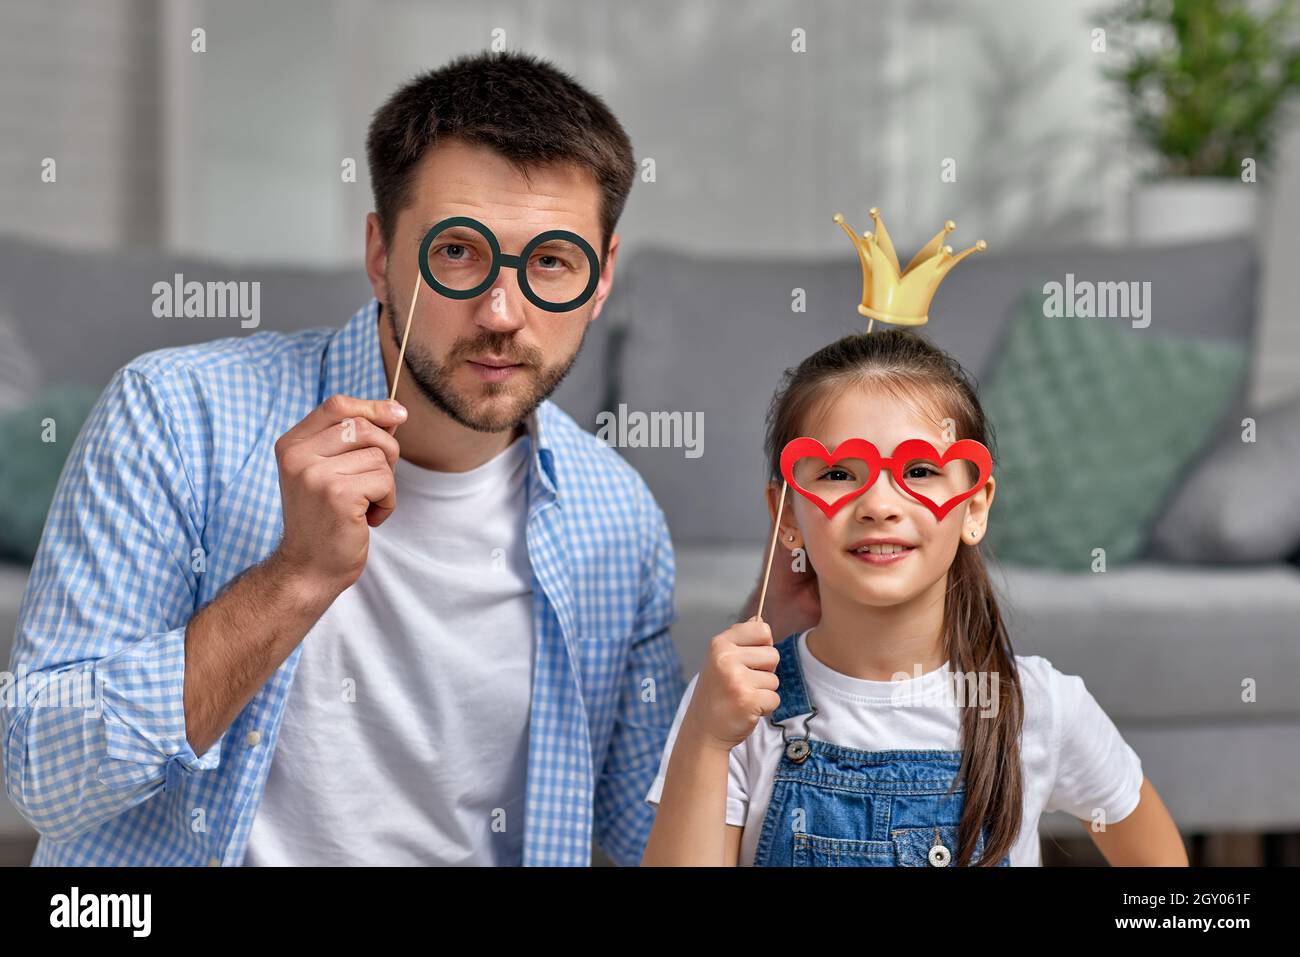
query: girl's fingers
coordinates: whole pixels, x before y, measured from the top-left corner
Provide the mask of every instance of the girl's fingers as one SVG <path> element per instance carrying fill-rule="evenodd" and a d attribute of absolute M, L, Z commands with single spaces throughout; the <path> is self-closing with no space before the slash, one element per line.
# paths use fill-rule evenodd
<path fill-rule="evenodd" d="M 751 619 L 731 626 L 725 633 L 731 642 L 739 646 L 769 645 L 773 644 L 771 628 L 765 621 Z"/>
<path fill-rule="evenodd" d="M 767 672 L 774 671 L 780 659 L 780 653 L 773 645 L 760 645 L 758 646 L 737 646 L 735 653 L 736 658 L 749 669 Z"/>

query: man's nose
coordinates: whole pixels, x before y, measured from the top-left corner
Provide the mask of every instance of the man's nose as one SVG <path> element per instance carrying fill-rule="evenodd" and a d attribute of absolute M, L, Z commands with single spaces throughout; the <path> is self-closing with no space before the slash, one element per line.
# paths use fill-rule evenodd
<path fill-rule="evenodd" d="M 482 295 L 475 316 L 477 324 L 483 329 L 499 332 L 511 332 L 523 327 L 526 315 L 526 303 L 513 268 L 503 266 L 494 282 Z"/>

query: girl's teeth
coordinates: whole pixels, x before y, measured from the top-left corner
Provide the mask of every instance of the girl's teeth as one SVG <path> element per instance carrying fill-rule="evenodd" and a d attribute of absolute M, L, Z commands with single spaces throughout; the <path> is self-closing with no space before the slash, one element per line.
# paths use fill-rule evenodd
<path fill-rule="evenodd" d="M 907 550 L 907 548 L 899 545 L 871 545 L 857 549 L 857 551 L 875 554 L 891 554 Z"/>

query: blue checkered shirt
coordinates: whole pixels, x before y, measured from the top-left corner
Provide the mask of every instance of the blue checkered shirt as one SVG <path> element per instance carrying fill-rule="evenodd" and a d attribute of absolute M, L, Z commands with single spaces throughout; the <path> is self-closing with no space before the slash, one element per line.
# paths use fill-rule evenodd
<path fill-rule="evenodd" d="M 6 793 L 41 836 L 33 865 L 239 865 L 261 797 L 301 645 L 291 654 L 205 755 L 196 755 L 187 742 L 183 705 L 186 624 L 235 575 L 272 554 L 284 529 L 274 442 L 330 394 L 386 399 L 388 390 L 378 336 L 379 303 L 373 299 L 342 328 L 258 334 L 148 352 L 116 371 L 75 441 L 59 481 L 21 605 L 10 673 L 28 675 L 28 694 L 1 708 Z M 638 863 L 654 812 L 645 802 L 685 682 L 672 640 L 674 561 L 664 516 L 636 471 L 548 400 L 531 416 L 526 538 L 533 579 L 533 621 L 536 639 L 527 768 L 524 865 L 585 865 L 594 840 L 617 864 Z M 71 707 L 55 693 L 70 680 L 94 683 L 96 706 Z"/>

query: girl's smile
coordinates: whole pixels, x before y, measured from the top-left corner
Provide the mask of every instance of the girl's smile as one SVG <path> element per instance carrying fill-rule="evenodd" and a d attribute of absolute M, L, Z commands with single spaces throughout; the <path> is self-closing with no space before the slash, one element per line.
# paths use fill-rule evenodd
<path fill-rule="evenodd" d="M 923 607 L 933 619 L 933 632 L 938 635 L 949 570 L 968 524 L 985 518 L 993 483 L 939 519 L 915 495 L 941 503 L 970 488 L 970 462 L 960 459 L 934 461 L 909 455 L 899 474 L 855 456 L 829 461 L 810 454 L 791 465 L 793 481 L 826 504 L 849 499 L 828 518 L 815 503 L 797 494 L 783 520 L 789 530 L 781 538 L 787 549 L 804 548 L 819 581 L 823 632 L 855 633 L 864 613 L 897 617 Z M 941 458 L 955 441 L 938 409 L 926 408 L 884 390 L 861 386 L 840 390 L 799 426 L 830 451 L 855 435 L 873 444 L 884 460 L 910 440 L 922 439 Z"/>
<path fill-rule="evenodd" d="M 906 559 L 918 547 L 896 538 L 868 538 L 855 543 L 848 550 L 855 558 L 869 565 L 894 565 Z"/>

